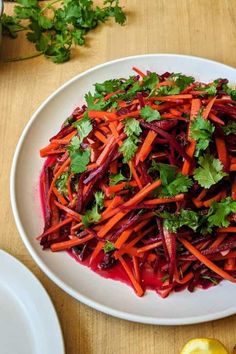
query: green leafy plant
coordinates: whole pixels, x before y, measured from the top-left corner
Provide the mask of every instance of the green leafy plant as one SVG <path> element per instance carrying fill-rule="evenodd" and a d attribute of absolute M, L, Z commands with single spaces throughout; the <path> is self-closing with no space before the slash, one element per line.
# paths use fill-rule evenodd
<path fill-rule="evenodd" d="M 18 32 L 22 31 L 26 31 L 26 36 L 29 41 L 35 44 L 35 47 L 38 53 L 26 57 L 18 58 L 14 58 L 13 60 L 27 59 L 42 54 L 56 63 L 64 63 L 70 59 L 72 45 L 77 45 L 81 46 L 85 44 L 85 36 L 91 30 L 97 27 L 99 23 L 103 23 L 113 16 L 117 23 L 123 25 L 126 19 L 126 17 L 122 9 L 119 5 L 119 0 L 105 0 L 102 7 L 94 6 L 93 1 L 89 0 L 53 0 L 42 8 L 37 0 L 17 0 L 18 5 L 14 6 L 14 16 L 9 16 L 4 13 L 1 20 L 3 28 L 3 34 L 8 35 L 13 38 L 17 37 Z"/>

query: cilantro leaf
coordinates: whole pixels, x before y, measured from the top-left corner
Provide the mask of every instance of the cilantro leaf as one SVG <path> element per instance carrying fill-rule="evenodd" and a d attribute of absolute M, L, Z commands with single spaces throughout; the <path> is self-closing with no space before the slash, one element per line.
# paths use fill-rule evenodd
<path fill-rule="evenodd" d="M 106 253 L 108 253 L 115 250 L 116 249 L 113 243 L 109 241 L 106 241 L 106 242 L 103 247 L 103 251 Z"/>
<path fill-rule="evenodd" d="M 74 173 L 81 173 L 87 170 L 86 169 L 86 168 L 90 160 L 90 153 L 91 153 L 90 149 L 83 150 L 79 149 L 75 151 L 71 153 L 70 152 L 71 164 L 71 171 Z"/>
<path fill-rule="evenodd" d="M 92 130 L 93 129 L 92 124 L 90 120 L 87 115 L 85 117 L 80 120 L 73 123 L 73 127 L 74 125 L 76 127 L 78 131 L 79 137 L 80 142 L 82 143 L 85 137 L 87 137 Z"/>
<path fill-rule="evenodd" d="M 180 73 L 175 73 L 171 75 L 171 79 L 173 79 L 180 90 L 181 91 L 182 91 L 191 84 L 194 83 L 195 79 L 191 76 L 187 76 Z"/>
<path fill-rule="evenodd" d="M 179 94 L 181 90 L 180 89 L 179 87 L 175 86 L 162 86 L 158 88 L 159 89 L 155 91 L 154 94 L 158 96 L 163 96 L 174 95 Z"/>
<path fill-rule="evenodd" d="M 150 106 L 146 106 L 140 110 L 140 114 L 142 118 L 144 118 L 147 122 L 151 122 L 156 120 L 160 120 L 161 118 L 159 111 L 152 109 Z"/>
<path fill-rule="evenodd" d="M 149 172 L 154 172 L 159 171 L 160 177 L 162 184 L 161 188 L 158 189 L 159 193 L 159 196 L 172 196 L 176 195 L 180 193 L 186 193 L 188 190 L 193 184 L 193 182 L 190 177 L 182 175 L 181 173 L 177 173 L 177 167 L 172 165 L 161 163 L 157 163 L 153 160 L 151 168 L 150 167 Z"/>
<path fill-rule="evenodd" d="M 200 157 L 199 156 L 198 163 L 201 167 L 196 168 L 194 172 L 194 179 L 204 188 L 209 188 L 213 185 L 220 181 L 223 177 L 227 175 L 227 174 L 223 172 L 223 166 L 220 160 L 219 159 L 215 159 L 212 155 L 208 154 L 205 155 Z"/>
<path fill-rule="evenodd" d="M 142 90 L 153 90 L 156 86 L 158 82 L 159 84 L 159 79 L 157 74 L 154 72 L 149 73 L 148 75 L 144 76 L 142 84 Z"/>
<path fill-rule="evenodd" d="M 226 218 L 232 213 L 236 213 L 236 201 L 234 201 L 231 197 L 227 197 L 219 202 L 213 202 L 210 208 L 206 217 L 207 219 L 207 230 L 208 232 L 212 232 L 212 228 L 215 227 L 226 227 L 230 225 L 230 221 Z"/>
<path fill-rule="evenodd" d="M 139 121 L 134 118 L 129 118 L 125 120 L 125 124 L 124 131 L 127 135 L 128 136 L 136 135 L 137 137 L 142 131 L 141 127 L 140 129 L 140 125 Z"/>
<path fill-rule="evenodd" d="M 180 193 L 184 193 L 188 192 L 189 188 L 192 187 L 193 183 L 193 181 L 187 176 L 183 175 L 180 173 L 178 173 L 175 178 L 172 182 L 162 187 L 162 189 L 160 195 L 163 196 L 174 196 Z"/>
<path fill-rule="evenodd" d="M 127 118 L 129 119 L 126 119 L 124 124 L 125 124 L 124 130 L 125 134 L 126 132 L 127 138 L 123 143 L 119 149 L 119 151 L 123 153 L 124 159 L 123 158 L 124 163 L 126 163 L 133 158 L 138 148 L 138 145 L 137 145 L 139 141 L 138 137 L 142 131 L 142 130 L 139 123 L 136 119 L 132 118 Z"/>
<path fill-rule="evenodd" d="M 123 158 L 124 163 L 126 163 L 133 158 L 138 148 L 137 143 L 139 142 L 139 138 L 138 140 L 135 136 L 131 137 L 133 136 L 129 137 L 125 140 L 119 149 L 120 152 L 123 153 L 124 159 Z"/>
<path fill-rule="evenodd" d="M 94 103 L 96 97 L 95 97 L 90 93 L 92 92 L 87 92 L 89 93 L 85 94 L 85 98 L 87 105 L 88 110 L 103 110 L 105 108 L 106 104 L 101 98 L 98 102 Z"/>
<path fill-rule="evenodd" d="M 115 185 L 122 181 L 126 181 L 128 179 L 124 176 L 123 175 L 121 171 L 117 174 L 111 174 L 110 177 L 110 185 Z"/>
<path fill-rule="evenodd" d="M 225 92 L 226 93 L 230 96 L 231 96 L 232 101 L 233 100 L 236 100 L 236 89 L 235 87 L 233 88 L 226 84 L 224 86 L 223 84 L 223 89 Z"/>
<path fill-rule="evenodd" d="M 180 227 L 181 228 L 183 226 L 187 226 L 193 230 L 194 231 L 196 231 L 199 225 L 199 216 L 196 212 L 189 210 L 181 209 L 179 213 L 178 214 L 170 213 L 166 211 L 160 213 L 160 216 L 164 219 L 163 226 L 166 229 L 171 232 L 172 232 L 176 233 Z"/>
<path fill-rule="evenodd" d="M 97 191 L 94 196 L 95 196 L 95 203 L 92 208 L 86 211 L 86 214 L 82 215 L 82 223 L 86 226 L 84 227 L 89 227 L 90 224 L 98 222 L 101 218 L 101 216 L 100 212 L 104 206 L 104 193 L 100 191 Z"/>
<path fill-rule="evenodd" d="M 63 172 L 65 173 L 62 173 L 56 181 L 56 187 L 60 193 L 66 196 L 68 195 L 67 186 L 67 182 L 69 175 L 69 173 L 67 172 Z"/>
<path fill-rule="evenodd" d="M 192 138 L 197 141 L 196 150 L 194 155 L 198 157 L 200 155 L 201 151 L 205 151 L 209 145 L 210 141 L 211 141 L 212 135 L 215 129 L 214 125 L 208 120 L 204 119 L 199 113 L 198 115 L 191 124 L 191 128 L 190 129 Z"/>
<path fill-rule="evenodd" d="M 232 121 L 230 122 L 226 125 L 222 127 L 223 131 L 225 135 L 236 134 L 236 122 Z"/>

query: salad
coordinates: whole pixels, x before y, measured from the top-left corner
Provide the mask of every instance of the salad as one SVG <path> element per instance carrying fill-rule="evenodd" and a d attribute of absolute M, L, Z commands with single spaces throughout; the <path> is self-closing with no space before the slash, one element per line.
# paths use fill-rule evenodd
<path fill-rule="evenodd" d="M 127 78 L 112 79 L 101 83 L 96 83 L 94 93 L 88 92 L 85 96 L 86 104 L 77 108 L 66 120 L 57 134 L 51 138 L 49 144 L 40 150 L 40 156 L 46 159 L 40 178 L 41 197 L 45 220 L 44 230 L 38 238 L 43 249 L 54 252 L 67 251 L 77 260 L 103 276 L 124 281 L 132 285 L 137 295 L 142 296 L 146 289 L 153 289 L 164 298 L 172 292 L 187 289 L 191 292 L 197 287 L 205 289 L 225 279 L 236 283 L 236 90 L 229 86 L 228 80 L 219 78 L 209 83 L 198 82 L 191 76 L 167 72 L 161 75 L 148 71 L 144 73 L 137 68 L 133 68 L 135 74 Z"/>

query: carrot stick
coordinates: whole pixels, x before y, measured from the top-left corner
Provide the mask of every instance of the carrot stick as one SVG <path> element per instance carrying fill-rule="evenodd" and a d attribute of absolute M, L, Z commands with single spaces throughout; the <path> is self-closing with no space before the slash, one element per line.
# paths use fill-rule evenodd
<path fill-rule="evenodd" d="M 187 250 L 191 253 L 202 263 L 214 272 L 219 275 L 223 278 L 232 282 L 236 282 L 236 279 L 229 274 L 227 273 L 216 265 L 205 256 L 196 248 L 192 245 L 188 241 L 184 239 L 180 239 L 181 242 Z"/>
<path fill-rule="evenodd" d="M 68 202 L 58 190 L 54 185 L 53 190 L 53 192 L 57 198 L 60 202 L 61 204 L 66 205 L 68 204 Z"/>
<path fill-rule="evenodd" d="M 127 240 L 132 233 L 133 231 L 132 229 L 128 229 L 122 232 L 122 233 L 116 241 L 115 244 L 114 244 L 117 249 L 120 249 L 121 247 Z"/>
<path fill-rule="evenodd" d="M 97 244 L 90 257 L 89 264 L 91 265 L 94 261 L 96 257 L 97 257 L 99 253 L 102 249 L 104 245 L 104 242 L 100 241 Z"/>
<path fill-rule="evenodd" d="M 67 151 L 64 149 L 59 149 L 55 150 L 49 151 L 43 156 L 40 157 L 44 157 L 56 154 L 63 154 Z"/>
<path fill-rule="evenodd" d="M 132 70 L 134 71 L 143 78 L 144 77 L 146 76 L 141 70 L 135 67 L 133 67 Z"/>
<path fill-rule="evenodd" d="M 118 250 L 117 249 L 114 253 L 115 260 L 116 259 L 120 258 L 118 257 L 124 254 L 125 253 L 129 253 L 130 255 L 130 251 L 135 244 L 141 239 L 143 238 L 143 234 L 141 232 L 141 234 L 136 237 L 136 238 L 131 241 L 126 245 Z"/>
<path fill-rule="evenodd" d="M 232 182 L 231 196 L 233 200 L 236 200 L 236 178 L 235 176 L 233 183 Z"/>
<path fill-rule="evenodd" d="M 105 118 L 110 119 L 117 119 L 118 117 L 116 113 L 104 111 L 100 111 L 90 110 L 92 111 L 88 111 L 88 117 L 92 119 L 94 118 L 98 118 L 105 119 Z"/>
<path fill-rule="evenodd" d="M 184 198 L 184 194 L 182 193 L 172 197 L 160 198 L 152 199 L 144 201 L 144 204 L 147 205 L 156 205 L 169 203 L 174 202 L 182 201 Z"/>
<path fill-rule="evenodd" d="M 176 83 L 172 80 L 168 80 L 161 82 L 156 85 L 156 89 L 157 89 L 163 86 L 174 86 L 175 84 Z"/>
<path fill-rule="evenodd" d="M 194 274 L 192 272 L 188 272 L 190 273 L 187 273 L 181 280 L 178 275 L 177 278 L 175 275 L 175 281 L 180 284 L 184 284 L 186 283 L 193 278 Z"/>
<path fill-rule="evenodd" d="M 230 258 L 225 261 L 224 270 L 226 270 L 230 271 L 235 270 L 235 258 Z"/>
<path fill-rule="evenodd" d="M 213 202 L 217 202 L 226 197 L 226 191 L 222 191 L 218 193 L 218 194 L 211 198 L 203 202 L 202 201 L 202 205 L 206 207 L 210 207 Z"/>
<path fill-rule="evenodd" d="M 120 255 L 119 260 L 125 271 L 133 286 L 138 296 L 142 296 L 144 293 L 144 292 L 140 284 L 136 279 L 132 273 L 132 272 L 127 264 L 124 259 Z"/>
<path fill-rule="evenodd" d="M 162 241 L 158 241 L 160 242 L 155 242 L 155 243 L 144 246 L 137 249 L 137 253 L 140 254 L 138 253 L 143 253 L 156 248 L 160 246 L 162 246 Z"/>
<path fill-rule="evenodd" d="M 73 137 L 77 134 L 77 130 L 75 130 L 69 134 L 62 139 L 53 139 L 52 138 L 51 143 L 55 143 L 61 145 L 61 144 L 64 145 L 68 144 Z"/>
<path fill-rule="evenodd" d="M 209 119 L 216 123 L 220 124 L 221 125 L 225 125 L 224 121 L 221 120 L 221 119 L 211 112 L 209 114 Z"/>
<path fill-rule="evenodd" d="M 91 234 L 85 237 L 80 239 L 81 238 L 74 238 L 67 241 L 66 241 L 55 243 L 50 246 L 51 250 L 51 251 L 56 252 L 61 251 L 72 248 L 72 247 L 85 243 L 95 237 Z"/>
<path fill-rule="evenodd" d="M 231 164 L 230 167 L 230 171 L 236 171 L 236 164 Z"/>
<path fill-rule="evenodd" d="M 119 212 L 116 214 L 111 218 L 109 220 L 103 227 L 100 231 L 99 229 L 98 235 L 99 237 L 103 237 L 111 230 L 113 226 L 119 222 L 127 213 L 128 212 Z"/>
<path fill-rule="evenodd" d="M 64 211 L 76 220 L 80 222 L 81 221 L 81 217 L 80 214 L 79 214 L 73 210 L 67 207 L 62 205 L 55 200 L 54 202 L 56 206 L 60 209 Z"/>
<path fill-rule="evenodd" d="M 224 240 L 227 236 L 227 234 L 226 233 L 222 233 L 218 235 L 217 236 L 217 237 L 210 247 L 209 247 L 210 249 L 217 248 Z"/>
<path fill-rule="evenodd" d="M 202 114 L 202 117 L 205 119 L 207 119 L 215 102 L 216 98 L 217 97 L 213 97 L 209 102 L 205 108 Z"/>
<path fill-rule="evenodd" d="M 141 283 L 141 278 L 139 265 L 138 258 L 136 256 L 132 256 L 132 258 L 134 269 L 134 273 L 135 277 L 139 284 Z"/>
<path fill-rule="evenodd" d="M 117 95 L 115 94 L 126 92 L 123 90 L 118 90 L 113 92 L 112 92 L 106 95 L 104 98 L 105 101 L 109 100 L 112 96 Z"/>
<path fill-rule="evenodd" d="M 50 143 L 49 145 L 41 149 L 40 150 L 40 156 L 43 157 L 47 156 L 48 154 L 58 148 L 59 144 L 55 143 Z"/>
<path fill-rule="evenodd" d="M 107 139 L 101 132 L 97 130 L 97 131 L 94 132 L 94 134 L 102 143 L 107 144 Z"/>
<path fill-rule="evenodd" d="M 101 154 L 99 156 L 96 162 L 96 163 L 99 167 L 106 159 L 109 154 L 110 151 L 113 144 L 114 144 L 115 140 L 116 139 L 112 136 L 113 137 L 109 138 L 107 143 Z"/>
<path fill-rule="evenodd" d="M 157 135 L 157 133 L 151 130 L 150 129 L 144 141 L 138 154 L 137 153 L 136 161 L 136 165 L 138 165 L 139 161 L 144 161 L 150 152 L 152 148 L 152 146 L 151 146 Z"/>
<path fill-rule="evenodd" d="M 178 95 L 162 96 L 157 96 L 149 97 L 148 100 L 151 101 L 167 101 L 183 99 L 192 99 L 192 95 L 190 94 L 180 94 Z"/>
<path fill-rule="evenodd" d="M 55 183 L 56 181 L 62 173 L 63 173 L 70 163 L 70 158 L 67 158 L 67 159 L 61 166 L 58 170 L 56 174 L 54 176 L 50 187 L 48 193 L 48 201 L 50 201 L 51 194 Z"/>
<path fill-rule="evenodd" d="M 217 232 L 222 233 L 222 232 L 224 233 L 228 233 L 226 232 L 231 233 L 235 233 L 236 231 L 236 227 L 230 226 L 228 227 L 222 228 L 218 228 Z"/>
<path fill-rule="evenodd" d="M 129 167 L 134 178 L 140 190 L 143 188 L 141 181 L 137 173 L 135 167 L 134 169 L 134 164 L 132 160 L 128 162 Z"/>
<path fill-rule="evenodd" d="M 188 140 L 190 144 L 189 145 L 186 150 L 187 155 L 191 157 L 192 158 L 194 154 L 196 146 L 196 142 L 195 140 L 191 138 L 191 123 L 196 117 L 201 107 L 201 103 L 200 99 L 193 99 L 191 103 L 190 120 L 189 126 L 188 129 Z M 182 173 L 183 175 L 187 175 L 189 174 L 191 169 L 191 165 L 189 161 L 185 160 L 182 169 Z"/>
<path fill-rule="evenodd" d="M 106 209 L 106 210 L 103 211 L 102 216 L 103 217 L 110 211 L 117 206 L 121 204 L 123 200 L 122 197 L 118 196 L 115 196 L 112 200 L 110 204 Z"/>
<path fill-rule="evenodd" d="M 224 171 L 228 171 L 230 161 L 229 160 L 228 154 L 225 142 L 226 141 L 222 138 L 224 137 L 218 137 L 218 135 L 215 139 L 216 146 L 219 159 L 222 163 L 224 167 Z"/>
<path fill-rule="evenodd" d="M 73 220 L 73 218 L 72 217 L 68 217 L 68 218 L 62 221 L 55 225 L 54 225 L 48 229 L 43 233 L 39 236 L 38 235 L 37 240 L 39 240 L 45 236 L 58 230 L 62 227 L 72 222 Z"/>
<path fill-rule="evenodd" d="M 137 186 L 137 182 L 135 181 L 129 181 L 131 182 L 127 181 L 129 182 L 122 182 L 118 184 L 111 186 L 110 186 L 106 188 L 107 196 L 109 196 L 122 190 L 127 186 L 135 187 Z"/>

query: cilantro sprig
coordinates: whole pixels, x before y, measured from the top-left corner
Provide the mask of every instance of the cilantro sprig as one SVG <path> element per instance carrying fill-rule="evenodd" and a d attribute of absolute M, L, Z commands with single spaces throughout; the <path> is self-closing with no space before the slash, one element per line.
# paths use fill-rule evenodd
<path fill-rule="evenodd" d="M 211 186 L 219 182 L 223 177 L 228 175 L 223 171 L 223 166 L 220 160 L 209 154 L 205 154 L 205 155 L 199 157 L 198 161 L 199 167 L 194 170 L 194 179 L 198 182 L 201 187 L 209 189 Z"/>
<path fill-rule="evenodd" d="M 83 141 L 85 137 L 87 137 L 92 130 L 92 125 L 90 120 L 86 115 L 85 117 L 77 122 L 73 123 L 73 125 L 77 128 L 78 132 L 78 136 L 74 136 L 71 140 L 70 146 L 69 144 L 67 148 L 67 149 L 69 153 L 71 161 L 71 171 L 74 173 L 81 173 L 85 171 L 86 167 L 90 160 L 90 150 L 89 148 L 83 149 L 81 148 L 81 144 Z"/>
<path fill-rule="evenodd" d="M 104 199 L 105 197 L 103 192 L 101 191 L 97 191 L 94 196 L 95 196 L 95 202 L 92 208 L 86 211 L 86 212 L 82 217 L 82 223 L 83 223 L 85 227 L 89 227 L 90 224 L 98 222 L 101 218 L 101 216 L 100 211 L 103 209 L 104 205 Z"/>
<path fill-rule="evenodd" d="M 224 126 L 222 128 L 225 135 L 236 134 L 236 122 L 232 121 L 230 122 Z"/>
<path fill-rule="evenodd" d="M 22 58 L 14 58 L 14 60 L 24 59 L 42 54 L 51 60 L 56 63 L 62 63 L 68 61 L 70 58 L 72 45 L 77 45 L 81 46 L 85 44 L 85 36 L 91 30 L 97 27 L 99 23 L 103 23 L 111 17 L 113 17 L 117 23 L 123 25 L 126 19 L 123 9 L 119 6 L 119 0 L 105 0 L 102 7 L 92 5 L 94 1 L 88 0 L 55 0 L 43 7 L 39 6 L 39 1 L 35 0 L 17 0 L 18 5 L 14 6 L 14 16 L 3 14 L 1 21 L 3 26 L 3 34 L 16 38 L 19 31 L 26 31 L 26 36 L 29 41 L 35 44 L 35 48 L 39 53 Z M 58 2 L 60 6 L 55 5 Z"/>
<path fill-rule="evenodd" d="M 167 164 L 161 163 L 157 163 L 154 161 L 152 161 L 152 165 L 149 170 L 149 172 L 154 174 L 155 175 L 157 171 L 162 182 L 162 185 L 158 193 L 159 196 L 174 196 L 180 193 L 186 193 L 193 184 L 193 182 L 190 177 L 184 175 L 180 173 L 177 173 L 177 168 L 178 167 Z"/>
<path fill-rule="evenodd" d="M 138 148 L 138 142 L 140 141 L 139 138 L 138 138 L 142 131 L 140 124 L 135 118 L 127 118 L 124 123 L 125 127 L 124 128 L 124 132 L 126 133 L 127 137 L 124 141 L 119 150 L 123 155 L 123 159 L 124 163 L 126 163 L 133 158 Z"/>
<path fill-rule="evenodd" d="M 195 156 L 198 157 L 201 153 L 201 152 L 206 150 L 208 147 L 212 139 L 212 135 L 215 129 L 214 125 L 208 120 L 204 119 L 201 115 L 200 112 L 197 117 L 194 120 L 191 125 L 191 130 L 190 128 L 192 138 L 197 141 L 195 153 Z"/>

